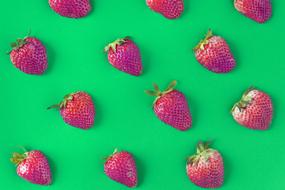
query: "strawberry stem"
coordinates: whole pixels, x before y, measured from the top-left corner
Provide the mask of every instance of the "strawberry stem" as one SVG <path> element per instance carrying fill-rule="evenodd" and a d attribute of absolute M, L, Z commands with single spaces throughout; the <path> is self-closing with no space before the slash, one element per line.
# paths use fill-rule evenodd
<path fill-rule="evenodd" d="M 48 107 L 47 109 L 49 110 L 50 109 L 54 109 L 54 108 L 58 109 L 65 108 L 68 101 L 72 100 L 73 99 L 73 95 L 74 93 L 66 95 L 65 95 L 63 100 L 58 104 L 53 105 Z"/>
<path fill-rule="evenodd" d="M 199 42 L 198 45 L 197 45 L 194 47 L 194 51 L 198 51 L 196 50 L 200 49 L 204 50 L 204 46 L 210 42 L 208 42 L 209 38 L 211 38 L 213 35 L 212 31 L 213 30 L 209 29 L 204 39 Z"/>
<path fill-rule="evenodd" d="M 112 154 L 104 158 L 106 161 L 110 159 L 117 153 L 118 153 L 118 150 L 119 149 L 115 148 Z"/>

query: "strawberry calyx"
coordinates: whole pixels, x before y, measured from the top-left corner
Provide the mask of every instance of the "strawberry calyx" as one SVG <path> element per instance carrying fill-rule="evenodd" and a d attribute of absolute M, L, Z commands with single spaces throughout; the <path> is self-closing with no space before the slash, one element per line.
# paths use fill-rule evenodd
<path fill-rule="evenodd" d="M 211 143 L 209 141 L 205 142 L 200 141 L 197 145 L 197 147 L 196 154 L 193 155 L 187 158 L 187 164 L 190 164 L 191 165 L 199 163 L 200 159 L 201 158 L 205 158 L 207 160 L 210 156 L 212 153 L 212 149 L 208 147 Z"/>
<path fill-rule="evenodd" d="M 65 108 L 68 102 L 69 101 L 73 100 L 73 97 L 74 93 L 70 94 L 69 94 L 63 97 L 65 98 L 58 104 L 53 105 L 47 108 L 47 109 L 51 109 L 55 108 L 60 109 Z"/>
<path fill-rule="evenodd" d="M 110 159 L 116 154 L 118 153 L 118 149 L 116 148 L 115 148 L 112 154 L 104 158 L 104 160 L 108 161 Z"/>
<path fill-rule="evenodd" d="M 116 53 L 117 49 L 117 46 L 121 45 L 125 43 L 126 43 L 127 40 L 131 38 L 130 37 L 126 37 L 124 38 L 120 38 L 111 43 L 108 44 L 104 49 L 105 52 L 107 52 L 111 49 L 110 48 Z"/>
<path fill-rule="evenodd" d="M 11 52 L 11 51 L 20 49 L 22 47 L 26 44 L 27 44 L 26 38 L 27 39 L 29 36 L 30 38 L 31 31 L 29 31 L 27 36 L 26 36 L 23 38 L 19 38 L 15 41 L 17 42 L 12 42 L 10 45 L 12 49 L 13 50 L 8 51 L 7 54 L 10 54 Z"/>
<path fill-rule="evenodd" d="M 24 39 L 19 38 L 15 41 L 17 42 L 12 42 L 10 45 L 12 49 L 11 50 L 6 53 L 9 54 L 14 50 L 17 50 L 24 46 L 26 43 L 27 45 L 26 39 L 27 37 L 23 38 Z"/>
<path fill-rule="evenodd" d="M 153 86 L 154 86 L 154 90 L 146 90 L 145 93 L 151 96 L 155 96 L 156 97 L 154 101 L 154 103 L 161 97 L 166 94 L 174 90 L 175 85 L 176 87 L 177 81 L 175 80 L 173 81 L 172 81 L 164 91 L 160 91 L 160 90 L 157 84 L 154 83 Z"/>
<path fill-rule="evenodd" d="M 194 51 L 198 51 L 196 50 L 200 49 L 204 50 L 206 48 L 204 46 L 208 44 L 210 42 L 208 41 L 213 35 L 212 31 L 213 30 L 209 29 L 204 39 L 199 42 L 198 45 L 195 46 Z"/>
<path fill-rule="evenodd" d="M 25 153 L 20 154 L 20 153 L 15 152 L 12 154 L 12 158 L 10 158 L 10 160 L 13 164 L 18 165 L 28 157 L 28 152 L 24 147 L 20 147 L 23 151 Z"/>
<path fill-rule="evenodd" d="M 232 113 L 234 111 L 236 107 L 241 111 L 241 110 L 246 109 L 247 106 L 252 102 L 253 98 L 249 96 L 248 95 L 249 92 L 255 89 L 252 87 L 250 87 L 244 94 L 243 92 L 242 98 L 236 103 L 234 105 L 231 110 Z"/>

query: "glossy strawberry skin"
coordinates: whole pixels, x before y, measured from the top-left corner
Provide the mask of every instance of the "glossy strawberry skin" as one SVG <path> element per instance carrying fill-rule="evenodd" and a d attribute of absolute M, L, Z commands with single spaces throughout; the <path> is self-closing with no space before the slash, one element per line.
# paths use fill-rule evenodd
<path fill-rule="evenodd" d="M 272 9 L 271 0 L 235 0 L 234 3 L 234 5 L 236 9 L 247 17 L 259 23 L 263 23 L 270 19 L 272 15 Z"/>
<path fill-rule="evenodd" d="M 186 171 L 189 178 L 192 182 L 198 186 L 205 188 L 217 188 L 221 186 L 222 186 L 224 179 L 224 168 L 223 159 L 220 153 L 217 151 L 213 149 L 208 149 L 207 152 L 208 156 L 201 156 L 198 162 L 196 163 L 190 164 L 192 163 L 187 163 L 186 167 Z"/>
<path fill-rule="evenodd" d="M 93 126 L 94 122 L 95 114 L 96 114 L 94 104 L 90 95 L 84 92 L 77 92 L 70 95 L 71 97 L 72 95 L 72 100 L 68 100 L 65 107 L 60 108 L 60 113 L 65 122 L 70 125 L 79 128 L 84 129 L 88 129 Z"/>
<path fill-rule="evenodd" d="M 240 108 L 236 105 L 233 109 L 232 114 L 234 118 L 239 124 L 251 129 L 260 130 L 264 130 L 268 129 L 272 121 L 273 109 L 271 98 L 265 93 L 255 89 L 253 89 L 246 93 L 246 96 L 251 98 L 252 99 L 248 105 L 244 108 Z"/>
<path fill-rule="evenodd" d="M 126 39 L 124 43 L 120 44 L 117 44 L 115 52 L 111 47 L 108 51 L 108 59 L 109 63 L 119 70 L 135 76 L 139 76 L 142 72 L 142 63 L 140 51 L 137 45 L 131 40 L 130 39 Z"/>
<path fill-rule="evenodd" d="M 51 176 L 50 167 L 47 159 L 43 153 L 37 150 L 36 150 L 25 153 L 27 154 L 27 158 L 20 163 L 17 167 L 17 174 L 21 177 L 30 182 L 35 184 L 46 185 L 50 185 L 52 181 Z"/>
<path fill-rule="evenodd" d="M 118 152 L 114 153 L 111 157 L 109 157 L 104 165 L 104 171 L 107 176 L 111 179 L 125 185 L 129 187 L 136 187 L 137 185 L 137 171 L 135 162 L 131 153 L 124 151 L 120 152 Z"/>
<path fill-rule="evenodd" d="M 154 111 L 158 118 L 165 123 L 179 130 L 184 131 L 192 127 L 192 118 L 188 104 L 186 98 L 183 93 L 180 92 L 176 90 L 172 90 L 172 91 L 165 94 L 158 98 L 154 104 Z"/>
<path fill-rule="evenodd" d="M 87 16 L 90 11 L 91 11 L 91 6 L 89 0 L 49 0 L 49 4 L 52 9 L 57 13 L 62 16 L 66 17 L 75 18 L 79 18 Z"/>
<path fill-rule="evenodd" d="M 213 36 L 208 39 L 208 43 L 203 46 L 205 47 L 195 50 L 195 56 L 198 62 L 207 69 L 213 72 L 218 73 L 226 73 L 231 71 L 235 68 L 236 64 L 236 62 L 227 43 L 222 37 L 218 36 Z"/>
<path fill-rule="evenodd" d="M 160 13 L 165 17 L 169 19 L 174 19 L 180 17 L 184 10 L 184 4 L 183 0 L 146 0 L 147 5 L 154 11 Z"/>
<path fill-rule="evenodd" d="M 21 47 L 17 49 L 13 49 L 10 53 L 10 59 L 14 66 L 23 72 L 28 74 L 32 74 L 39 75 L 43 74 L 45 70 L 46 70 L 48 65 L 47 60 L 47 56 L 46 49 L 39 39 L 32 37 L 28 37 L 24 39 L 26 43 Z"/>

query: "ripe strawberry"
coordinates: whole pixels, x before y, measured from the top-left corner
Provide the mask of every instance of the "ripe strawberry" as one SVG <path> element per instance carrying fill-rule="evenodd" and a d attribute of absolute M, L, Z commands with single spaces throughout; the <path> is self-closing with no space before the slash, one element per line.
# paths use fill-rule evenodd
<path fill-rule="evenodd" d="M 24 154 L 14 153 L 13 152 L 13 156 L 10 161 L 17 165 L 17 174 L 24 179 L 30 182 L 35 184 L 46 185 L 50 185 L 52 181 L 51 176 L 50 167 L 47 159 L 44 154 L 41 151 L 35 150 L 27 152 L 26 150 Z"/>
<path fill-rule="evenodd" d="M 44 73 L 44 72 L 47 68 L 47 58 L 46 49 L 39 39 L 32 37 L 26 37 L 22 39 L 17 39 L 17 41 L 13 43 L 11 43 L 12 50 L 10 53 L 10 58 L 15 67 L 28 74 L 33 74 L 40 75 Z"/>
<path fill-rule="evenodd" d="M 57 13 L 62 16 L 67 17 L 74 18 L 78 18 L 86 16 L 91 10 L 91 6 L 89 0 L 49 0 L 49 4 L 52 9 Z"/>
<path fill-rule="evenodd" d="M 173 89 L 176 85 L 176 81 L 172 81 L 174 82 L 170 83 L 166 90 L 162 92 L 160 91 L 158 85 L 154 84 L 155 91 L 151 91 L 147 90 L 146 93 L 152 96 L 155 96 L 156 98 L 153 104 L 153 108 L 155 113 L 160 120 L 169 125 L 179 130 L 183 131 L 188 129 L 191 128 L 192 124 L 192 118 L 188 104 L 186 98 L 183 93 Z"/>
<path fill-rule="evenodd" d="M 63 101 L 58 104 L 52 106 L 47 109 L 55 108 L 59 108 L 60 109 L 60 113 L 64 121 L 68 124 L 75 127 L 83 129 L 88 129 L 93 126 L 94 122 L 95 114 L 95 110 L 93 102 L 91 96 L 89 95 L 85 92 L 80 92 L 80 91 L 75 93 L 69 94 L 65 96 Z"/>
<path fill-rule="evenodd" d="M 236 64 L 235 60 L 227 43 L 222 37 L 213 35 L 211 30 L 209 30 L 204 40 L 200 41 L 200 43 L 194 48 L 195 56 L 199 63 L 206 68 L 211 71 L 217 73 L 225 73 L 229 72 L 234 69 L 234 68 Z"/>
<path fill-rule="evenodd" d="M 119 39 L 109 44 L 104 48 L 105 52 L 108 52 L 108 59 L 111 65 L 112 64 L 117 69 L 130 74 L 132 75 L 139 76 L 142 72 L 142 64 L 140 52 L 138 47 L 137 46 L 129 37 L 124 37 L 126 38 Z"/>
<path fill-rule="evenodd" d="M 217 150 L 210 148 L 209 147 L 209 143 L 207 143 L 199 142 L 197 146 L 197 152 L 196 154 L 191 156 L 187 159 L 186 170 L 188 176 L 191 181 L 196 185 L 205 188 L 216 188 L 222 186 L 224 179 L 224 168 L 223 159 L 221 155 Z"/>
<path fill-rule="evenodd" d="M 259 130 L 264 130 L 268 129 L 270 125 L 272 120 L 273 108 L 271 98 L 266 94 L 265 93 L 255 89 L 251 88 L 250 87 L 243 95 L 240 101 L 236 103 L 232 109 L 232 114 L 235 120 L 240 124 L 248 128 Z"/>
<path fill-rule="evenodd" d="M 146 0 L 147 5 L 154 11 L 160 13 L 165 17 L 169 19 L 174 19 L 180 17 L 184 10 L 184 4 L 183 0 Z"/>
<path fill-rule="evenodd" d="M 118 152 L 116 149 L 113 154 L 107 158 L 107 159 L 104 165 L 104 171 L 107 176 L 111 179 L 125 185 L 129 187 L 136 187 L 137 185 L 137 173 L 136 166 L 135 162 L 131 153 L 124 151 Z"/>
<path fill-rule="evenodd" d="M 234 0 L 234 5 L 236 9 L 247 17 L 257 22 L 262 23 L 266 22 L 267 20 L 271 18 L 272 14 L 272 8 L 271 1 L 269 0 Z"/>

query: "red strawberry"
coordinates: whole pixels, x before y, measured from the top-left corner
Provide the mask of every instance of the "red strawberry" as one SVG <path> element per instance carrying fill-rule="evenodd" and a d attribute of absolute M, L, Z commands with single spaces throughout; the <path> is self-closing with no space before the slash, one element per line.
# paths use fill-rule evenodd
<path fill-rule="evenodd" d="M 271 98 L 266 94 L 265 93 L 255 89 L 251 88 L 245 92 L 239 102 L 235 104 L 232 110 L 232 114 L 235 120 L 240 124 L 248 128 L 259 130 L 264 130 L 268 129 L 270 125 L 272 120 L 273 108 Z"/>
<path fill-rule="evenodd" d="M 85 92 L 79 92 L 81 91 L 74 93 L 66 95 L 61 103 L 52 106 L 47 109 L 54 108 L 58 108 L 60 109 L 60 113 L 65 122 L 70 125 L 79 128 L 84 129 L 88 129 L 93 126 L 94 122 L 95 114 L 95 110 L 93 102 L 91 96 L 89 95 Z"/>
<path fill-rule="evenodd" d="M 218 151 L 211 148 L 209 148 L 209 143 L 205 143 L 201 142 L 197 144 L 197 152 L 196 154 L 191 156 L 187 159 L 186 170 L 188 176 L 191 181 L 196 185 L 205 188 L 217 188 L 221 186 L 222 186 L 224 179 L 224 168 L 223 159 L 221 155 Z"/>
<path fill-rule="evenodd" d="M 133 157 L 131 153 L 125 151 L 117 152 L 117 150 L 115 150 L 113 154 L 107 158 L 107 159 L 104 165 L 104 171 L 107 176 L 111 179 L 125 185 L 129 187 L 136 187 L 137 185 L 137 174 L 136 165 Z"/>
<path fill-rule="evenodd" d="M 174 19 L 180 17 L 184 10 L 184 4 L 183 0 L 146 0 L 147 5 L 154 11 L 160 13 L 165 17 L 169 19 Z"/>
<path fill-rule="evenodd" d="M 183 93 L 173 89 L 176 85 L 176 81 L 171 82 L 168 87 L 165 91 L 161 92 L 156 84 L 154 84 L 155 91 L 148 91 L 147 89 L 146 93 L 152 96 L 155 96 L 156 98 L 154 102 L 153 107 L 155 113 L 160 120 L 169 125 L 179 130 L 183 131 L 188 129 L 191 128 L 192 124 L 192 118 L 188 104 L 186 98 Z"/>
<path fill-rule="evenodd" d="M 22 39 L 17 39 L 17 41 L 13 43 L 11 43 L 12 48 L 13 48 L 11 52 L 10 53 L 10 58 L 15 67 L 28 74 L 35 74 L 40 75 L 44 73 L 44 72 L 47 68 L 47 58 L 46 49 L 39 39 L 32 37 L 26 37 Z"/>
<path fill-rule="evenodd" d="M 109 44 L 104 48 L 105 52 L 108 52 L 108 59 L 111 65 L 112 64 L 117 69 L 130 74 L 133 75 L 137 76 L 141 74 L 142 72 L 142 64 L 141 57 L 139 49 L 135 43 L 128 37 L 124 37 L 126 38 L 119 39 Z"/>
<path fill-rule="evenodd" d="M 86 16 L 91 10 L 91 6 L 89 0 L 49 0 L 49 4 L 52 9 L 57 13 L 62 16 L 67 17 L 74 18 L 78 18 Z"/>
<path fill-rule="evenodd" d="M 211 71 L 217 73 L 225 73 L 229 72 L 235 68 L 236 62 L 227 43 L 222 37 L 213 35 L 211 30 L 209 30 L 204 40 L 200 41 L 200 43 L 194 48 L 195 56 L 199 63 L 206 68 Z"/>
<path fill-rule="evenodd" d="M 257 22 L 262 23 L 266 22 L 267 20 L 271 18 L 272 14 L 272 8 L 271 1 L 269 0 L 234 0 L 234 5 L 236 9 L 247 17 Z"/>
<path fill-rule="evenodd" d="M 40 151 L 36 150 L 27 152 L 23 153 L 25 154 L 13 153 L 13 157 L 11 159 L 12 162 L 17 165 L 17 174 L 24 179 L 30 182 L 35 184 L 46 185 L 50 185 L 52 181 L 51 176 L 50 167 L 47 159 L 44 154 Z"/>

